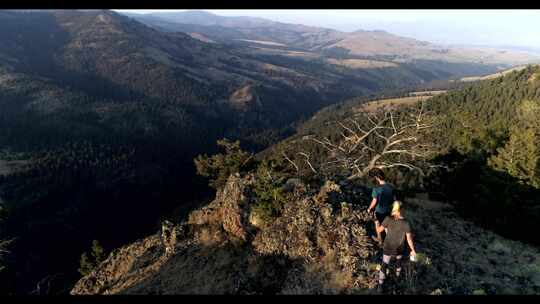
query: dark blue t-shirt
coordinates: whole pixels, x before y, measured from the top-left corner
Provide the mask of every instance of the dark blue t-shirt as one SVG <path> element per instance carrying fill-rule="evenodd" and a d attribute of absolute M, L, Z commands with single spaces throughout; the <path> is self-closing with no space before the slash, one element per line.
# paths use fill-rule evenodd
<path fill-rule="evenodd" d="M 388 184 L 384 184 L 384 185 L 373 188 L 372 193 L 372 198 L 377 198 L 377 203 L 376 207 L 375 212 L 380 213 L 390 213 L 391 211 L 392 205 L 394 201 L 394 187 Z"/>

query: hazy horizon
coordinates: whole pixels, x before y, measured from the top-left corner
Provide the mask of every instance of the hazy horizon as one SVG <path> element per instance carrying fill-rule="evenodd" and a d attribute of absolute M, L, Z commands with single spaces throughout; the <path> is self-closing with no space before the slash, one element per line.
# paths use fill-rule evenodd
<path fill-rule="evenodd" d="M 478 45 L 498 47 L 507 46 L 519 47 L 540 48 L 540 39 L 536 39 L 537 33 L 536 29 L 540 28 L 540 10 L 392 10 L 262 10 L 208 10 L 200 9 L 221 16 L 239 16 L 258 17 L 280 22 L 322 27 L 348 32 L 359 30 L 383 30 L 398 35 L 441 44 L 453 44 Z M 185 11 L 189 10 L 115 10 L 120 12 L 143 13 Z"/>

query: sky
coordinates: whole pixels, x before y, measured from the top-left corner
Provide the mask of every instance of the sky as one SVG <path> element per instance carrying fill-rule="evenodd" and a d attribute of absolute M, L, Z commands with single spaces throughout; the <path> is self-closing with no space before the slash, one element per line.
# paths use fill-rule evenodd
<path fill-rule="evenodd" d="M 499 46 L 515 46 L 540 48 L 540 10 L 411 10 L 295 10 L 234 10 L 205 10 L 218 15 L 227 16 L 248 16 L 265 18 L 276 21 L 325 27 L 348 32 L 358 30 L 383 30 L 399 35 L 441 44 L 455 44 Z M 118 10 L 143 13 L 176 10 Z"/>

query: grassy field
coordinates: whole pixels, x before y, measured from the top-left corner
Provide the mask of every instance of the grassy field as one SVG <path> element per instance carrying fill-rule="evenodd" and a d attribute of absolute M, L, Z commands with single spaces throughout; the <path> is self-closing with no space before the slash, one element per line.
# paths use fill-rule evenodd
<path fill-rule="evenodd" d="M 409 97 L 385 99 L 368 102 L 357 107 L 354 110 L 358 112 L 364 111 L 371 112 L 384 108 L 393 108 L 404 105 L 413 105 L 422 100 L 427 100 L 433 96 L 411 96 Z"/>
<path fill-rule="evenodd" d="M 433 96 L 445 93 L 448 91 L 444 90 L 434 90 L 432 91 L 423 91 L 413 92 L 409 93 L 409 96 Z"/>
<path fill-rule="evenodd" d="M 438 90 L 434 91 L 427 91 L 411 92 L 408 97 L 394 98 L 382 99 L 368 102 L 361 105 L 353 109 L 357 112 L 364 111 L 372 112 L 383 108 L 387 108 L 389 109 L 404 105 L 408 106 L 413 105 L 420 101 L 427 100 L 434 96 L 441 94 L 446 93 L 446 90 Z"/>
<path fill-rule="evenodd" d="M 390 62 L 378 61 L 373 60 L 353 59 L 335 59 L 331 58 L 326 60 L 328 63 L 332 64 L 346 67 L 354 69 L 366 69 L 373 68 L 394 67 L 398 67 L 398 65 L 394 63 Z"/>
<path fill-rule="evenodd" d="M 253 40 L 243 39 L 237 39 L 241 41 L 256 43 L 259 44 L 269 45 L 278 46 L 287 46 L 283 44 L 270 41 Z"/>
<path fill-rule="evenodd" d="M 524 66 L 520 66 L 516 67 L 506 70 L 496 73 L 484 76 L 478 77 L 465 77 L 460 79 L 460 81 L 467 82 L 477 81 L 484 80 L 493 79 L 499 77 L 501 77 L 507 74 L 515 71 L 519 71 L 524 69 L 528 66 L 525 65 Z"/>

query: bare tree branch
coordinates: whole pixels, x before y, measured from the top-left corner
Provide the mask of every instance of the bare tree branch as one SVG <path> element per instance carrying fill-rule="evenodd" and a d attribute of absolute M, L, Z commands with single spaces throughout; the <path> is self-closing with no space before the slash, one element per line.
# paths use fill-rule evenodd
<path fill-rule="evenodd" d="M 292 164 L 296 170 L 298 173 L 299 171 L 299 169 L 297 165 L 286 155 L 284 151 L 283 150 L 282 154 L 286 160 Z"/>
<path fill-rule="evenodd" d="M 411 170 L 415 170 L 423 174 L 423 170 L 414 163 L 419 160 L 427 157 L 435 151 L 432 146 L 425 142 L 425 133 L 434 126 L 430 122 L 430 114 L 424 110 L 424 102 L 413 113 L 395 112 L 391 109 L 384 109 L 375 113 L 363 113 L 364 120 L 347 118 L 346 121 L 349 125 L 341 121 L 335 122 L 342 129 L 341 138 L 338 142 L 332 143 L 329 138 L 319 139 L 312 137 L 308 138 L 322 146 L 329 152 L 329 160 L 322 163 L 321 170 L 339 164 L 343 164 L 343 167 L 352 171 L 350 178 L 361 177 L 375 167 L 383 168 L 402 167 Z M 314 173 L 316 172 L 307 153 L 298 153 L 306 158 L 306 161 Z"/>
<path fill-rule="evenodd" d="M 313 173 L 317 173 L 317 172 L 314 168 L 310 162 L 310 158 L 306 153 L 300 152 L 297 154 L 304 156 L 306 158 L 306 162 L 309 166 L 311 169 Z"/>

